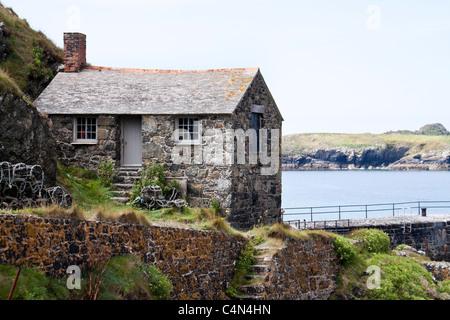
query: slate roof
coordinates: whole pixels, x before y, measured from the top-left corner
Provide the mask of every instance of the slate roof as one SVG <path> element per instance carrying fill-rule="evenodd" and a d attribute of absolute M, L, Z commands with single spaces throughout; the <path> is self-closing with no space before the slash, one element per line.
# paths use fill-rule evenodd
<path fill-rule="evenodd" d="M 99 67 L 91 67 L 78 73 L 58 73 L 49 85 L 36 100 L 35 104 L 39 111 L 49 114 L 174 114 L 230 114 L 234 111 L 245 92 L 258 72 L 259 68 L 207 70 L 203 71 L 156 70 L 136 69 L 115 69 Z"/>

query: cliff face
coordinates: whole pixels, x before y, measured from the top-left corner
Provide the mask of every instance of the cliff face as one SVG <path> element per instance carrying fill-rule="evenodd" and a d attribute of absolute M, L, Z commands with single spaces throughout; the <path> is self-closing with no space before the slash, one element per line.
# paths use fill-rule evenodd
<path fill-rule="evenodd" d="M 21 162 L 29 165 L 40 164 L 45 171 L 46 183 L 52 185 L 56 180 L 57 165 L 56 160 L 56 143 L 50 131 L 48 121 L 36 110 L 31 101 L 39 95 L 50 82 L 56 74 L 63 59 L 63 51 L 55 46 L 43 33 L 33 30 L 24 19 L 20 19 L 12 9 L 3 7 L 0 3 L 0 162 L 7 161 L 14 164 Z"/>
<path fill-rule="evenodd" d="M 45 170 L 45 180 L 48 185 L 53 185 L 56 181 L 57 168 L 56 157 L 56 143 L 50 130 L 46 119 L 32 106 L 27 103 L 22 99 L 6 93 L 0 96 L 0 162 L 7 161 L 13 164 L 21 162 L 31 165 L 38 164 Z"/>
<path fill-rule="evenodd" d="M 323 134 L 322 140 L 318 133 L 317 135 L 298 135 L 295 140 L 295 148 L 291 137 L 282 140 L 287 143 L 283 148 L 282 162 L 283 170 L 322 170 L 345 169 L 380 169 L 403 170 L 450 170 L 450 149 L 448 145 L 449 137 L 427 136 L 407 136 L 373 135 L 369 137 L 361 135 L 350 138 L 358 139 L 360 143 L 354 139 L 353 145 L 339 146 L 335 137 L 332 144 L 328 135 Z M 372 143 L 366 139 L 371 139 Z"/>

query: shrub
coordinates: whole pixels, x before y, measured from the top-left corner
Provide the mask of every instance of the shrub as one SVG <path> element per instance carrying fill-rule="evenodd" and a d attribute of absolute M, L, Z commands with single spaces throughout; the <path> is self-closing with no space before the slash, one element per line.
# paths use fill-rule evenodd
<path fill-rule="evenodd" d="M 132 190 L 132 194 L 131 196 L 133 201 L 137 197 L 139 197 L 141 192 L 144 187 L 149 186 L 160 186 L 164 194 L 166 190 L 165 183 L 165 169 L 163 165 L 155 163 L 157 164 L 150 164 L 145 167 L 141 173 L 141 179 L 137 179 L 134 186 Z"/>
<path fill-rule="evenodd" d="M 390 243 L 389 236 L 384 232 L 380 230 L 376 229 L 360 229 L 355 231 L 350 234 L 349 238 L 361 241 L 362 248 L 368 252 L 375 253 L 385 253 L 389 251 L 389 247 Z"/>
<path fill-rule="evenodd" d="M 345 266 L 349 266 L 356 262 L 357 261 L 359 257 L 356 248 L 349 240 L 344 237 L 337 235 L 333 243 L 337 256 L 341 264 Z"/>
<path fill-rule="evenodd" d="M 149 281 L 149 285 L 153 298 L 160 300 L 168 298 L 173 290 L 173 286 L 171 282 L 166 275 L 163 274 L 160 270 L 153 266 L 147 266 L 142 270 L 148 277 Z"/>
<path fill-rule="evenodd" d="M 157 299 L 164 299 L 168 297 L 172 290 L 172 283 L 158 268 L 144 264 L 138 257 L 131 255 L 113 257 L 109 260 L 105 274 L 106 275 L 101 285 L 100 298 L 109 300 L 132 299 L 140 300 Z"/>
<path fill-rule="evenodd" d="M 251 242 L 249 242 L 244 248 L 241 252 L 240 256 L 237 262 L 236 263 L 236 269 L 240 269 L 246 272 L 246 273 L 250 273 L 251 272 L 251 268 L 255 263 L 256 261 L 255 256 L 256 250 Z"/>
<path fill-rule="evenodd" d="M 235 269 L 235 273 L 230 287 L 226 291 L 227 294 L 232 297 L 236 297 L 239 293 L 238 287 L 245 282 L 245 276 L 251 273 L 251 268 L 256 262 L 255 253 L 256 255 L 256 250 L 250 241 L 244 248 L 241 252 L 239 258 L 236 262 Z"/>
<path fill-rule="evenodd" d="M 210 202 L 210 207 L 214 212 L 217 215 L 221 215 L 221 211 L 222 211 L 220 203 L 217 199 L 212 199 Z"/>
<path fill-rule="evenodd" d="M 380 267 L 381 271 L 381 280 L 379 289 L 374 289 L 366 291 L 366 295 L 369 299 L 378 300 L 407 300 L 430 299 L 432 298 L 426 288 L 434 287 L 432 274 L 425 270 L 420 263 L 410 258 L 385 254 L 377 254 L 367 263 Z"/>
<path fill-rule="evenodd" d="M 179 182 L 179 181 L 175 180 L 177 179 L 172 179 L 167 186 L 167 190 L 174 189 L 178 190 L 179 191 L 181 190 L 181 186 Z"/>
<path fill-rule="evenodd" d="M 450 280 L 444 280 L 446 281 L 442 281 L 438 282 L 437 292 L 444 298 L 446 299 L 450 299 Z"/>
<path fill-rule="evenodd" d="M 141 179 L 137 179 L 131 192 L 131 199 L 133 200 L 140 196 L 143 188 L 149 186 L 160 186 L 164 197 L 166 197 L 171 189 L 181 190 L 181 186 L 179 182 L 175 179 L 170 180 L 168 184 L 166 185 L 165 169 L 163 165 L 158 163 L 156 163 L 147 165 L 141 173 Z"/>
<path fill-rule="evenodd" d="M 264 236 L 265 235 L 258 234 L 254 236 L 251 241 L 254 246 L 257 246 L 263 243 L 267 240 Z"/>
<path fill-rule="evenodd" d="M 113 183 L 114 173 L 115 166 L 113 161 L 109 159 L 107 161 L 101 160 L 98 165 L 98 175 L 102 185 L 106 187 L 109 187 Z"/>

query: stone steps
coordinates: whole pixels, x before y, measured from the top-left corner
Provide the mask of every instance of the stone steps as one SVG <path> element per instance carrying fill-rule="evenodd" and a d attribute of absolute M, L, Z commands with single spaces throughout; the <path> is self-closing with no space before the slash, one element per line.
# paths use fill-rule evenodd
<path fill-rule="evenodd" d="M 128 197 L 111 197 L 110 200 L 118 202 L 125 204 L 129 202 L 130 200 L 130 198 Z"/>
<path fill-rule="evenodd" d="M 256 246 L 255 248 L 257 251 L 255 258 L 255 264 L 251 268 L 252 274 L 244 276 L 249 283 L 239 286 L 240 295 L 235 298 L 241 300 L 264 300 L 266 287 L 265 283 L 269 280 L 268 274 L 271 269 L 272 259 L 274 252 L 270 253 L 269 251 L 272 247 L 262 246 Z"/>
<path fill-rule="evenodd" d="M 283 242 L 270 241 L 255 247 L 256 251 L 255 256 L 255 263 L 251 268 L 251 274 L 245 276 L 246 283 L 238 287 L 240 294 L 236 299 L 241 300 L 265 300 L 267 297 L 266 289 L 270 287 L 270 273 L 274 262 L 273 258 L 276 253 L 284 247 Z"/>
<path fill-rule="evenodd" d="M 135 181 L 141 178 L 141 174 L 142 168 L 140 167 L 121 167 L 117 168 L 114 176 L 114 181 L 113 186 L 117 189 L 113 191 L 114 197 L 111 198 L 111 200 L 126 204 L 130 202 L 131 192 L 135 184 Z"/>
<path fill-rule="evenodd" d="M 254 273 L 259 274 L 266 273 L 270 271 L 270 265 L 264 264 L 259 264 L 257 265 L 253 265 L 251 268 Z"/>
<path fill-rule="evenodd" d="M 128 183 L 114 183 L 113 185 L 116 187 L 120 190 L 120 189 L 127 190 L 131 190 L 133 188 L 134 184 Z"/>
<path fill-rule="evenodd" d="M 134 184 L 135 180 L 140 179 L 141 175 L 141 170 L 143 169 L 136 167 L 137 168 L 131 167 L 126 167 L 124 168 L 118 168 L 116 171 L 114 178 L 114 182 L 120 184 Z"/>
<path fill-rule="evenodd" d="M 243 285 L 239 287 L 240 291 L 246 296 L 261 296 L 265 291 L 265 286 L 260 284 L 261 285 Z"/>
<path fill-rule="evenodd" d="M 131 195 L 131 189 L 126 189 L 128 190 L 115 190 L 111 192 L 114 193 L 116 197 L 128 197 L 128 199 Z"/>

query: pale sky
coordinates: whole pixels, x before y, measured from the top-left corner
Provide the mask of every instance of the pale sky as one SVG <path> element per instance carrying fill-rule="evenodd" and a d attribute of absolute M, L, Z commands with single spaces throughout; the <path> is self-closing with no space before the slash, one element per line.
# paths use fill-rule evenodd
<path fill-rule="evenodd" d="M 35 29 L 42 31 L 59 46 L 63 47 L 63 31 L 78 31 L 87 34 L 87 61 L 93 65 L 115 67 L 195 70 L 248 67 L 259 67 L 284 117 L 283 134 L 310 132 L 380 133 L 400 129 L 415 130 L 426 124 L 440 122 L 450 131 L 450 0 L 421 1 L 417 0 L 294 0 L 152 0 L 148 1 L 128 0 L 1 0 L 6 7 L 11 7 Z"/>

